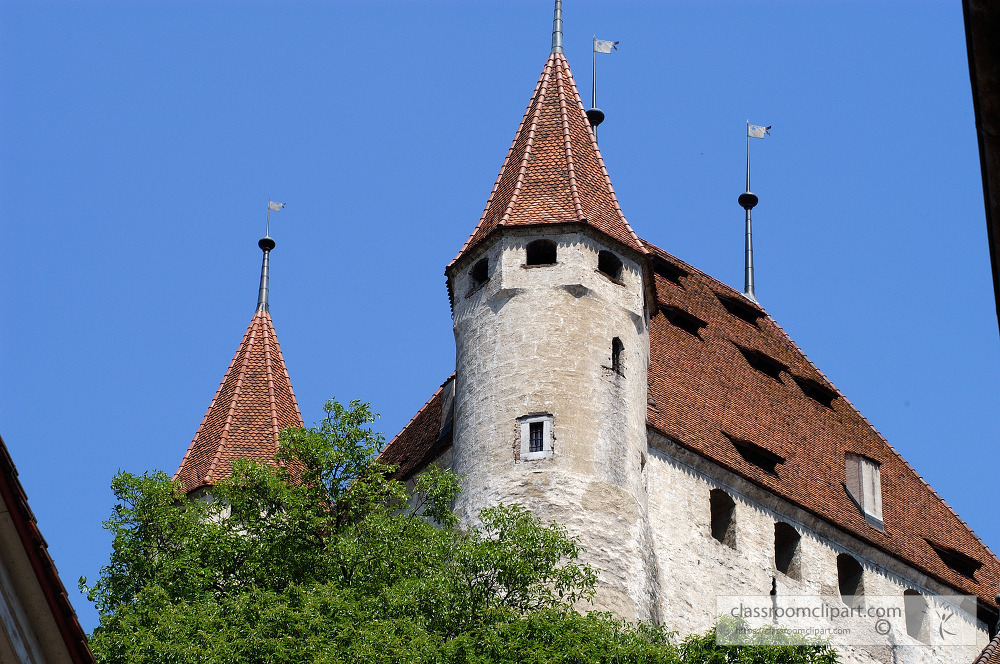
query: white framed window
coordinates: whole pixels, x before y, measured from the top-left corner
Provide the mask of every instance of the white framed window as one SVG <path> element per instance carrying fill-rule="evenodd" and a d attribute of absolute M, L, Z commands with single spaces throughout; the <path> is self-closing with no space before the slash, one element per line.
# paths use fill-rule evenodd
<path fill-rule="evenodd" d="M 854 453 L 846 453 L 845 458 L 846 481 L 845 485 L 850 496 L 861 510 L 869 524 L 880 529 L 884 528 L 882 513 L 882 503 L 880 473 L 880 463 L 871 459 Z"/>
<path fill-rule="evenodd" d="M 544 414 L 519 418 L 521 451 L 520 456 L 521 461 L 552 457 L 552 429 L 553 417 L 549 414 Z"/>

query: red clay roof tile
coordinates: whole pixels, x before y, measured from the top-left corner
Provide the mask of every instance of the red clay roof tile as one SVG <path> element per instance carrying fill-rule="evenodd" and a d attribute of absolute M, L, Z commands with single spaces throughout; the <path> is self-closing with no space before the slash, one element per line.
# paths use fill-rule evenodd
<path fill-rule="evenodd" d="M 257 311 L 254 316 L 209 408 L 174 477 L 180 480 L 186 493 L 207 486 L 229 475 L 234 459 L 254 459 L 271 463 L 277 448 L 277 438 L 282 428 L 304 426 L 270 316 L 266 311 Z"/>
<path fill-rule="evenodd" d="M 603 232 L 624 245 L 641 253 L 647 251 L 622 214 L 565 56 L 561 53 L 552 53 L 548 59 L 488 200 L 483 214 L 474 231 L 453 261 L 452 265 L 500 227 L 574 223 L 583 223 Z"/>

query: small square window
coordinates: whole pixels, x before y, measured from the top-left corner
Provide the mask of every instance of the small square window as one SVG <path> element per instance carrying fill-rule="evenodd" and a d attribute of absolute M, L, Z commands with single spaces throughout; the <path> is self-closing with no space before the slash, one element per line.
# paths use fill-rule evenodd
<path fill-rule="evenodd" d="M 524 461 L 552 457 L 552 416 L 548 414 L 543 415 L 530 416 L 519 419 L 520 425 L 521 447 L 520 459 Z"/>

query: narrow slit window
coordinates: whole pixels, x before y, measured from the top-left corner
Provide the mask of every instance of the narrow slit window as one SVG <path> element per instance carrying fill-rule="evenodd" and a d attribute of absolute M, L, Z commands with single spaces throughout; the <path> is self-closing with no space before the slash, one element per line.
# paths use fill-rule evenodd
<path fill-rule="evenodd" d="M 714 539 L 732 548 L 736 548 L 735 502 L 726 492 L 720 489 L 713 489 L 710 493 L 711 533 Z"/>
<path fill-rule="evenodd" d="M 842 601 L 847 605 L 853 607 L 860 607 L 864 593 L 863 576 L 863 569 L 860 563 L 849 554 L 838 554 L 837 559 L 838 585 Z"/>
<path fill-rule="evenodd" d="M 624 349 L 624 346 L 620 338 L 616 337 L 612 340 L 612 353 L 611 357 L 612 363 L 612 370 L 619 375 L 623 375 L 624 371 L 622 354 Z"/>
<path fill-rule="evenodd" d="M 679 308 L 666 306 L 660 308 L 666 318 L 675 326 L 692 335 L 700 338 L 699 330 L 706 326 L 706 322 Z"/>
<path fill-rule="evenodd" d="M 526 265 L 530 266 L 555 264 L 557 261 L 557 244 L 551 240 L 541 239 L 528 243 L 526 250 Z"/>
<path fill-rule="evenodd" d="M 774 545 L 775 549 L 774 556 L 775 568 L 780 572 L 794 579 L 800 579 L 801 575 L 800 552 L 799 552 L 801 537 L 797 530 L 789 524 L 784 522 L 776 522 L 774 532 Z"/>
<path fill-rule="evenodd" d="M 539 452 L 543 451 L 544 430 L 544 422 L 531 422 L 529 425 L 529 452 Z"/>
<path fill-rule="evenodd" d="M 904 608 L 906 628 L 907 634 L 911 637 L 925 643 L 928 639 L 928 606 L 924 597 L 918 592 L 911 589 L 904 590 Z"/>
<path fill-rule="evenodd" d="M 853 453 L 845 453 L 845 460 L 846 488 L 849 496 L 861 511 L 867 523 L 879 529 L 884 529 L 882 510 L 881 481 L 880 464 L 875 460 Z"/>
<path fill-rule="evenodd" d="M 620 281 L 622 273 L 623 265 L 621 260 L 616 255 L 609 251 L 605 250 L 601 250 L 598 254 L 598 270 L 610 278 L 615 281 Z"/>
<path fill-rule="evenodd" d="M 679 286 L 683 287 L 680 281 L 681 278 L 687 276 L 688 272 L 660 258 L 654 258 L 653 263 L 653 269 L 655 274 Z"/>
<path fill-rule="evenodd" d="M 781 383 L 780 373 L 787 370 L 786 366 L 762 353 L 758 351 L 752 350 L 741 346 L 737 346 L 751 367 Z"/>
<path fill-rule="evenodd" d="M 730 314 L 752 325 L 759 327 L 757 321 L 765 315 L 762 311 L 744 301 L 731 297 L 716 294 L 716 296 Z"/>

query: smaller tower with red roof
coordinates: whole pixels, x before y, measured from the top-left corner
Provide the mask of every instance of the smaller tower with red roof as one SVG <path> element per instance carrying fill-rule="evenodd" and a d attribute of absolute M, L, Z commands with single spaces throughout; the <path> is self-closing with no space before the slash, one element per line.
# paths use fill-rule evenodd
<path fill-rule="evenodd" d="M 258 243 L 263 255 L 257 308 L 235 355 L 174 477 L 180 480 L 186 493 L 193 496 L 206 491 L 217 481 L 229 476 L 234 459 L 253 459 L 273 464 L 279 432 L 284 428 L 304 426 L 269 312 L 269 254 L 276 244 L 271 237 L 265 235 Z"/>

